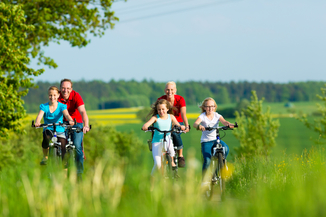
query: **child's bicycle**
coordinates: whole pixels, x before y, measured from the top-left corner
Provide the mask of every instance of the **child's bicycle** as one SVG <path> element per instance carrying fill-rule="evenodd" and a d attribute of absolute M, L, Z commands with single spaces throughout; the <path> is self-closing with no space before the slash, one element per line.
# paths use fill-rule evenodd
<path fill-rule="evenodd" d="M 222 138 L 226 135 L 225 130 L 231 130 L 233 129 L 228 126 L 223 126 L 219 127 L 207 127 L 204 129 L 209 131 L 213 130 L 216 130 L 217 140 L 217 144 L 211 148 L 211 162 L 210 169 L 211 167 L 210 174 L 207 170 L 207 173 L 208 177 L 203 179 L 209 180 L 209 184 L 206 187 L 204 192 L 207 199 L 211 199 L 213 195 L 214 189 L 214 185 L 219 184 L 219 185 L 221 196 L 222 199 L 225 191 L 225 186 L 226 176 L 225 171 L 226 167 L 225 150 L 223 146 L 222 148 L 221 140 L 219 140 Z M 220 139 L 220 129 L 224 132 L 224 136 L 223 135 Z M 238 127 L 238 123 L 235 123 L 234 127 Z"/>
<path fill-rule="evenodd" d="M 59 164 L 59 162 L 62 162 L 62 157 L 61 142 L 58 142 L 57 134 L 56 129 L 57 126 L 61 126 L 65 128 L 70 125 L 69 124 L 68 122 L 60 123 L 42 124 L 38 127 L 35 127 L 34 121 L 32 121 L 32 127 L 38 128 L 42 128 L 53 127 L 53 135 L 51 130 L 47 131 L 52 134 L 52 137 L 49 144 L 49 159 L 51 163 L 55 164 Z"/>
<path fill-rule="evenodd" d="M 157 131 L 164 134 L 163 137 L 162 147 L 161 158 L 161 172 L 163 177 L 167 179 L 172 178 L 170 179 L 178 180 L 179 177 L 178 172 L 177 161 L 175 161 L 175 159 L 176 153 L 174 157 L 174 162 L 176 165 L 176 166 L 172 168 L 172 157 L 168 151 L 168 149 L 166 146 L 167 145 L 166 136 L 169 132 L 170 133 L 174 132 L 181 133 L 185 131 L 181 131 L 181 129 L 175 126 L 171 130 L 167 131 L 161 131 L 160 129 L 150 126 L 152 127 L 148 127 L 148 130 L 144 132 L 152 131 L 151 132 Z M 166 147 L 166 151 L 165 148 L 165 146 Z M 174 144 L 169 144 L 172 145 Z"/>

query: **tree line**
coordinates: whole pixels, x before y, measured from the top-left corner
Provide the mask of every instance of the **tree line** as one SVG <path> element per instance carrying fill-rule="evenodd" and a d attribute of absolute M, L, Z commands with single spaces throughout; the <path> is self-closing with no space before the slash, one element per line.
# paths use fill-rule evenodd
<path fill-rule="evenodd" d="M 264 97 L 266 102 L 286 102 L 309 101 L 317 101 L 316 95 L 320 93 L 320 89 L 324 86 L 325 82 L 310 81 L 304 82 L 275 83 L 271 82 L 249 82 L 245 81 L 237 82 L 207 82 L 189 81 L 187 82 L 177 82 L 177 93 L 185 98 L 187 105 L 196 105 L 207 97 L 213 97 L 218 104 L 237 103 L 244 99 L 250 100 L 252 90 L 256 91 L 259 98 Z M 73 89 L 80 93 L 83 98 L 87 109 L 92 110 L 114 108 L 144 106 L 150 106 L 151 103 L 155 102 L 157 98 L 164 94 L 165 83 L 145 80 L 139 82 L 134 80 L 127 81 L 123 80 L 116 81 L 112 80 L 108 82 L 94 80 L 92 81 L 73 81 Z M 40 82 L 37 83 L 38 88 L 31 88 L 28 93 L 23 99 L 25 102 L 24 106 L 27 112 L 38 112 L 40 104 L 48 101 L 47 90 L 50 86 L 55 85 L 59 87 L 59 82 Z"/>

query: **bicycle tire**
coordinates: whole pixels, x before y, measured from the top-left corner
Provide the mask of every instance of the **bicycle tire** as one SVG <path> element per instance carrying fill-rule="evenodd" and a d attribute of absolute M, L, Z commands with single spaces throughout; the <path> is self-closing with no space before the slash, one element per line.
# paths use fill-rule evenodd
<path fill-rule="evenodd" d="M 225 166 L 224 165 L 223 157 L 222 153 L 218 153 L 218 171 L 219 183 L 220 181 L 219 185 L 221 193 L 221 195 L 223 195 L 225 190 L 225 178 L 223 172 L 225 171 L 223 171 Z"/>
<path fill-rule="evenodd" d="M 211 162 L 211 170 L 212 168 L 211 172 L 212 176 L 211 174 L 211 179 L 209 181 L 209 185 L 208 185 L 206 190 L 205 191 L 205 195 L 208 200 L 211 200 L 214 194 L 214 183 L 213 181 L 215 176 L 216 178 L 216 160 L 212 159 Z"/>

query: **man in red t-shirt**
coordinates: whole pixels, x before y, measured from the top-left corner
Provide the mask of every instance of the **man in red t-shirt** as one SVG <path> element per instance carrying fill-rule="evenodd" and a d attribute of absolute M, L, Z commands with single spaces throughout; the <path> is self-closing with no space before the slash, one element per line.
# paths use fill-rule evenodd
<path fill-rule="evenodd" d="M 69 79 L 63 79 L 60 83 L 60 95 L 58 101 L 62 103 L 67 105 L 67 109 L 69 114 L 72 118 L 72 119 L 76 119 L 76 126 L 83 128 L 83 132 L 78 133 L 74 132 L 72 139 L 74 144 L 76 148 L 76 156 L 77 174 L 79 179 L 81 179 L 84 168 L 83 165 L 83 161 L 84 157 L 82 145 L 83 138 L 83 134 L 89 131 L 89 125 L 88 118 L 83 100 L 79 93 L 73 90 L 72 89 L 72 81 Z"/>
<path fill-rule="evenodd" d="M 189 132 L 189 127 L 188 120 L 186 116 L 186 103 L 183 97 L 179 95 L 176 94 L 176 90 L 177 91 L 175 82 L 171 81 L 166 84 L 165 91 L 166 95 L 161 96 L 158 100 L 163 99 L 165 99 L 170 102 L 170 103 L 173 107 L 173 113 L 177 120 L 180 124 L 184 124 L 186 128 L 185 132 Z M 173 139 L 174 146 L 177 146 L 178 158 L 178 166 L 181 167 L 185 167 L 185 160 L 183 154 L 183 145 L 180 134 L 173 132 L 171 135 Z"/>

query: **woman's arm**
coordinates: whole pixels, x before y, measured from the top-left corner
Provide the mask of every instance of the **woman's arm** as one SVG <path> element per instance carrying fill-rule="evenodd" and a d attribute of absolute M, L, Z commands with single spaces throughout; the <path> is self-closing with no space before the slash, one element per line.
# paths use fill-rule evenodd
<path fill-rule="evenodd" d="M 181 130 L 185 130 L 187 128 L 184 126 L 179 124 L 179 123 L 176 119 L 174 115 L 170 115 L 172 122 L 175 126 L 177 126 L 181 128 Z M 187 132 L 186 130 L 185 132 Z"/>
<path fill-rule="evenodd" d="M 142 130 L 146 131 L 147 129 L 148 131 L 148 127 L 152 125 L 152 124 L 156 122 L 157 118 L 156 116 L 152 116 L 149 121 L 144 124 L 142 128 Z"/>
<path fill-rule="evenodd" d="M 186 127 L 185 132 L 189 132 L 189 125 L 188 120 L 186 114 L 186 106 L 182 107 L 180 109 L 181 116 Z"/>
<path fill-rule="evenodd" d="M 195 128 L 198 130 L 205 131 L 205 127 L 204 127 L 201 125 L 199 124 L 202 122 L 201 118 L 198 117 L 194 123 L 193 126 Z"/>
<path fill-rule="evenodd" d="M 75 124 L 73 120 L 69 114 L 67 109 L 65 109 L 64 111 L 63 109 L 63 114 L 65 118 L 69 121 L 69 124 L 73 126 Z"/>
<path fill-rule="evenodd" d="M 44 114 L 44 111 L 40 110 L 35 121 L 35 127 L 39 127 L 41 123 L 40 122 Z"/>

